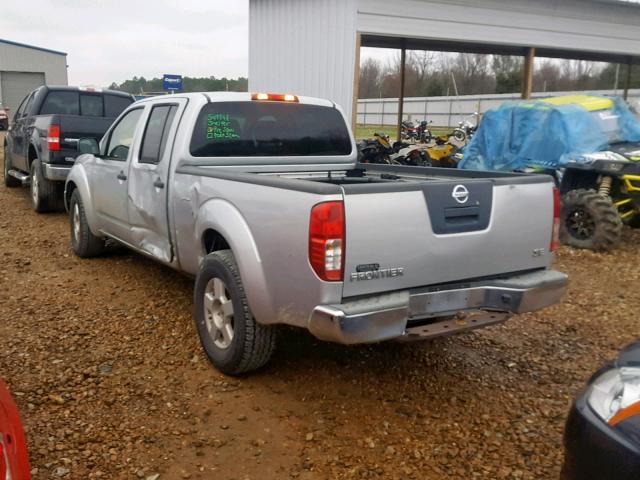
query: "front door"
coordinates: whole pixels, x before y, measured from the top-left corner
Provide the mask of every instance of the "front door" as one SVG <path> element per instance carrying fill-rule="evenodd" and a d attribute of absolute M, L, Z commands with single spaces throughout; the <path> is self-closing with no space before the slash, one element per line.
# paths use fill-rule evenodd
<path fill-rule="evenodd" d="M 168 204 L 167 195 L 169 187 L 168 180 L 175 134 L 179 118 L 186 104 L 186 99 L 172 99 L 171 102 L 153 105 L 146 118 L 142 143 L 140 149 L 136 151 L 132 157 L 128 186 L 129 198 L 128 207 L 131 230 L 131 244 L 161 261 L 168 263 L 173 260 L 167 213 Z"/>
<path fill-rule="evenodd" d="M 140 107 L 128 111 L 111 130 L 109 134 L 100 156 L 96 158 L 91 178 L 91 188 L 94 197 L 93 202 L 101 230 L 106 234 L 127 242 L 129 235 L 129 228 L 127 202 L 128 172 L 132 156 L 139 147 L 139 141 L 134 144 L 134 139 L 139 138 L 137 133 L 144 108 Z"/>

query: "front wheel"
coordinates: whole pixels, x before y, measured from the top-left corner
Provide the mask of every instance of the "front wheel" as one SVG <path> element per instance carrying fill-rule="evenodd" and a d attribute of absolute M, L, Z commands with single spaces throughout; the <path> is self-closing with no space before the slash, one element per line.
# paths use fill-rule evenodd
<path fill-rule="evenodd" d="M 72 248 L 75 254 L 82 258 L 93 257 L 102 253 L 105 248 L 105 240 L 92 234 L 87 221 L 85 210 L 79 191 L 75 189 L 72 194 L 69 204 L 70 233 Z"/>
<path fill-rule="evenodd" d="M 465 141 L 467 136 L 465 132 L 461 129 L 455 129 L 452 134 L 452 135 L 456 141 L 460 142 L 464 142 Z"/>
<path fill-rule="evenodd" d="M 261 324 L 256 321 L 250 310 L 233 253 L 229 249 L 208 254 L 196 279 L 194 295 L 194 316 L 201 343 L 211 363 L 224 374 L 237 375 L 261 368 L 268 362 L 275 348 L 276 340 L 275 327 Z"/>
<path fill-rule="evenodd" d="M 9 188 L 15 188 L 20 186 L 21 182 L 16 178 L 9 175 L 9 171 L 12 167 L 10 153 L 5 143 L 4 150 L 4 185 Z"/>
<path fill-rule="evenodd" d="M 609 197 L 605 197 L 593 190 L 578 189 L 570 191 L 563 196 L 560 223 L 560 237 L 562 242 L 572 247 L 603 251 L 613 250 L 621 242 L 622 228 L 622 222 L 616 208 Z"/>

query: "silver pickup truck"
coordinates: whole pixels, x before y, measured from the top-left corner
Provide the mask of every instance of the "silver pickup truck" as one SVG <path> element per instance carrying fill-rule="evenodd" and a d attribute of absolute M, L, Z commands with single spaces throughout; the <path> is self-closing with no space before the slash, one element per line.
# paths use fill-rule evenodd
<path fill-rule="evenodd" d="M 398 339 L 422 339 L 463 331 L 504 321 L 511 314 L 536 310 L 557 302 L 565 292 L 566 276 L 550 269 L 557 244 L 558 198 L 550 176 L 462 171 L 445 169 L 357 164 L 355 142 L 340 107 L 329 101 L 291 95 L 235 93 L 196 93 L 152 98 L 137 102 L 124 111 L 101 140 L 79 139 L 81 152 L 68 177 L 65 190 L 73 251 L 82 258 L 100 254 L 109 238 L 195 278 L 194 315 L 201 342 L 212 363 L 222 372 L 233 375 L 258 368 L 267 362 L 275 347 L 276 323 L 304 327 L 319 339 L 349 344 Z"/>

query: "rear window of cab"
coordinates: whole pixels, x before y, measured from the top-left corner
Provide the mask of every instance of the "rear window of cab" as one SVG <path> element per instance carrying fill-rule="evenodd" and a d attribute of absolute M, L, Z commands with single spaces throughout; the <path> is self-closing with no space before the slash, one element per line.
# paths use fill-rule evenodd
<path fill-rule="evenodd" d="M 44 115 L 55 114 L 88 116 L 95 117 L 106 117 L 115 118 L 134 101 L 129 97 L 97 92 L 88 92 L 68 90 L 48 91 L 46 98 L 42 104 L 39 114 Z"/>
<path fill-rule="evenodd" d="M 352 150 L 351 138 L 343 117 L 339 111 L 332 107 L 295 103 L 250 101 L 252 102 L 227 102 L 209 103 L 203 107 L 197 119 L 190 145 L 190 154 L 195 157 L 243 157 L 266 156 L 343 156 L 351 154 Z"/>

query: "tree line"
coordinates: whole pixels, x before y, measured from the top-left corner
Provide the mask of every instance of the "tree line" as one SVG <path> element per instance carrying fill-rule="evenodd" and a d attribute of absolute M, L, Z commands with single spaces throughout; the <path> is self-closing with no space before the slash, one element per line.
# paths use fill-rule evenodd
<path fill-rule="evenodd" d="M 229 79 L 225 77 L 217 78 L 213 76 L 209 77 L 193 77 L 183 76 L 183 92 L 189 92 L 212 91 L 224 91 L 245 92 L 248 88 L 248 79 L 244 77 L 240 77 L 233 79 Z M 163 92 L 163 82 L 162 78 L 145 79 L 144 77 L 140 77 L 134 76 L 134 77 L 119 84 L 114 81 L 109 87 L 110 89 L 122 91 L 135 95 L 139 95 L 145 93 L 154 93 Z"/>
<path fill-rule="evenodd" d="M 460 95 L 504 93 L 515 93 L 521 91 L 524 65 L 524 58 L 517 56 L 509 56 L 421 51 L 407 51 L 405 65 L 405 96 L 412 97 L 454 95 L 456 91 Z M 563 60 L 536 58 L 534 66 L 533 91 L 562 91 L 608 89 L 616 89 L 616 78 L 619 91 L 623 88 L 627 73 L 627 65 L 573 60 Z M 399 93 L 401 60 L 399 53 L 385 64 L 377 59 L 368 57 L 361 63 L 359 83 L 359 98 L 382 98 L 397 97 Z M 640 88 L 640 67 L 632 68 L 631 88 Z"/>

